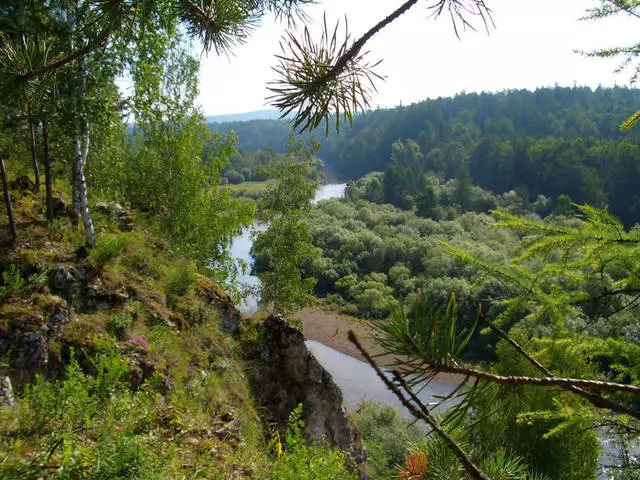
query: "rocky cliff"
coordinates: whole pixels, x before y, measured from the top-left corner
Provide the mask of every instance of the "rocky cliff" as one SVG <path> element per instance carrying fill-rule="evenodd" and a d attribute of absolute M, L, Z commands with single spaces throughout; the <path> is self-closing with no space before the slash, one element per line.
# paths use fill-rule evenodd
<path fill-rule="evenodd" d="M 303 405 L 306 438 L 311 442 L 327 442 L 347 452 L 356 464 L 361 464 L 366 459 L 366 452 L 347 416 L 342 404 L 343 400 L 341 391 L 330 375 L 318 362 L 305 345 L 305 338 L 299 330 L 291 326 L 279 316 L 271 316 L 264 321 L 259 330 L 259 339 L 250 350 L 251 363 L 250 374 L 254 394 L 270 420 L 281 426 L 285 423 L 290 412 L 299 404 Z"/>

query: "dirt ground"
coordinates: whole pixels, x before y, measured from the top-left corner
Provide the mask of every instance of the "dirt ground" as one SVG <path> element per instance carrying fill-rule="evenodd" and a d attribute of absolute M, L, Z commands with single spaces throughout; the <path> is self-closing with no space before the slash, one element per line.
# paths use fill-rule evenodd
<path fill-rule="evenodd" d="M 363 361 L 365 360 L 358 350 L 347 338 L 348 331 L 353 330 L 362 345 L 376 360 L 380 365 L 390 367 L 393 363 L 393 355 L 383 355 L 383 350 L 375 341 L 372 330 L 363 320 L 313 308 L 305 308 L 294 313 L 293 317 L 303 321 L 303 333 L 308 340 L 315 340 L 335 350 Z M 456 384 L 464 380 L 462 376 L 454 374 L 437 374 L 438 381 Z"/>
<path fill-rule="evenodd" d="M 364 361 L 363 357 L 353 344 L 347 338 L 348 331 L 353 330 L 364 347 L 370 354 L 377 355 L 382 353 L 382 349 L 377 345 L 372 337 L 373 333 L 364 321 L 313 308 L 306 308 L 296 312 L 293 316 L 303 321 L 303 332 L 307 339 L 317 341 L 340 352 Z M 386 355 L 376 359 L 383 365 L 390 365 L 393 357 Z"/>

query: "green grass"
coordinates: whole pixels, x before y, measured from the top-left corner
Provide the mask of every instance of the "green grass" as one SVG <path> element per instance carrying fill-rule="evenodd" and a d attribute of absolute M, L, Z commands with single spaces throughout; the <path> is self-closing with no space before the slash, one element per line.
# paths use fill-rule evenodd
<path fill-rule="evenodd" d="M 269 181 L 265 181 L 261 182 L 243 182 L 239 184 L 233 185 L 227 185 L 223 188 L 227 188 L 233 196 L 238 197 L 243 197 L 258 201 L 269 185 Z"/>

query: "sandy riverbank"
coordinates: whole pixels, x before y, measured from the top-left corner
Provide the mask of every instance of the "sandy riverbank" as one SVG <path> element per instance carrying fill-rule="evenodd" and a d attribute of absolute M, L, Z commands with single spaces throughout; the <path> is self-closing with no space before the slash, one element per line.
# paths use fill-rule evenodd
<path fill-rule="evenodd" d="M 363 357 L 353 344 L 347 338 L 348 331 L 353 330 L 366 350 L 376 358 L 381 366 L 391 366 L 394 358 L 390 355 L 383 355 L 383 350 L 375 341 L 371 327 L 367 325 L 367 322 L 356 318 L 341 315 L 334 312 L 325 311 L 315 308 L 306 308 L 296 312 L 293 317 L 303 321 L 303 333 L 307 339 L 316 341 L 342 353 L 358 359 L 364 361 Z M 438 374 L 437 379 L 441 382 L 456 384 L 464 380 L 463 376 L 452 374 Z"/>
<path fill-rule="evenodd" d="M 314 308 L 306 308 L 296 312 L 293 316 L 303 321 L 303 332 L 307 339 L 317 341 L 340 352 L 364 361 L 363 357 L 353 344 L 347 338 L 348 331 L 353 330 L 367 351 L 373 355 L 382 354 L 382 349 L 375 342 L 371 328 L 367 326 L 365 321 Z M 389 365 L 392 360 L 391 356 L 387 355 L 377 359 L 382 365 Z"/>

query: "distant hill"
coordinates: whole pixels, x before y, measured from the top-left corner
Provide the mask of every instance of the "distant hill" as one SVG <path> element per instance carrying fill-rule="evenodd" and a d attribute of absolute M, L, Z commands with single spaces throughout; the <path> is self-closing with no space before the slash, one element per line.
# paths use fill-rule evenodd
<path fill-rule="evenodd" d="M 269 109 L 267 110 L 262 110 L 243 113 L 207 116 L 206 122 L 209 123 L 215 123 L 234 122 L 254 120 L 274 120 L 280 118 L 280 114 L 279 110 Z"/>

